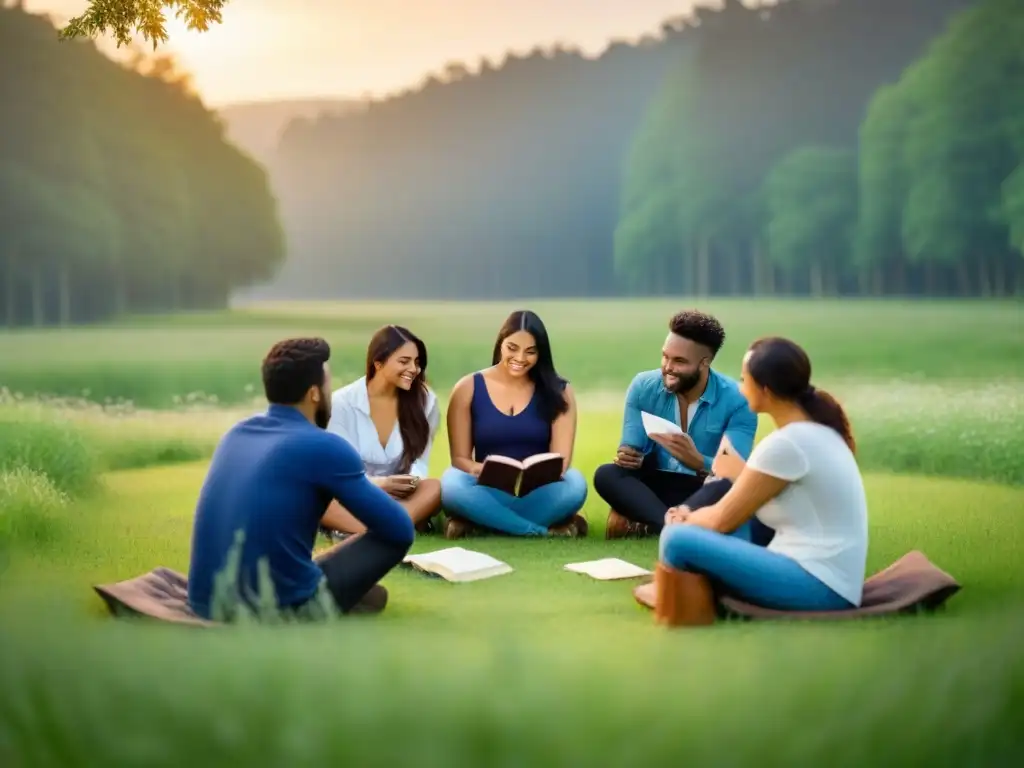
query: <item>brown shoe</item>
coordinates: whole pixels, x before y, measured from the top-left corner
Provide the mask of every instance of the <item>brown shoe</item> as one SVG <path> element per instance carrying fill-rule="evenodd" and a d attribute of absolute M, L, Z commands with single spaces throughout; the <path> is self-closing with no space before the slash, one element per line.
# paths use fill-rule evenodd
<path fill-rule="evenodd" d="M 549 528 L 549 535 L 557 537 L 559 536 L 563 537 L 580 538 L 586 537 L 589 529 L 587 521 L 580 514 L 575 514 L 569 521 Z"/>
<path fill-rule="evenodd" d="M 652 535 L 653 532 L 647 524 L 633 521 L 621 515 L 614 510 L 610 510 L 606 523 L 606 539 L 617 539 L 631 537 L 642 537 Z"/>
<path fill-rule="evenodd" d="M 350 614 L 376 614 L 382 612 L 386 607 L 388 600 L 388 592 L 381 584 L 374 584 L 367 592 L 349 611 Z"/>
<path fill-rule="evenodd" d="M 464 538 L 474 531 L 476 527 L 467 520 L 454 516 L 448 515 L 445 522 L 444 537 L 450 540 Z"/>

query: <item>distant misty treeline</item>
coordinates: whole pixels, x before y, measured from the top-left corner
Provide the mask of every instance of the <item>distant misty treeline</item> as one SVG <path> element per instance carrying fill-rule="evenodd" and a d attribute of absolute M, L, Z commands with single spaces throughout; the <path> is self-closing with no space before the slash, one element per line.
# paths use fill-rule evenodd
<path fill-rule="evenodd" d="M 49 325 L 103 320 L 125 313 L 225 306 L 232 290 L 271 278 L 284 258 L 284 236 L 266 170 L 226 139 L 216 116 L 204 107 L 165 58 L 114 63 L 90 42 L 60 42 L 50 20 L 0 3 L 0 326 Z"/>
<path fill-rule="evenodd" d="M 793 0 L 757 11 L 732 0 L 723 7 L 665 23 L 660 34 L 633 45 L 615 44 L 595 60 L 563 48 L 516 56 L 472 72 L 455 63 L 417 88 L 348 112 L 294 121 L 260 164 L 228 139 L 220 122 L 164 59 L 115 64 L 88 42 L 59 43 L 50 21 L 0 4 L 0 321 L 9 326 L 95 321 L 133 312 L 219 307 L 240 290 L 263 284 L 262 294 L 290 298 L 485 298 L 641 295 L 908 295 L 999 296 L 1024 292 L 1024 2 L 1017 0 Z"/>
<path fill-rule="evenodd" d="M 596 61 L 565 49 L 539 50 L 472 73 L 457 65 L 419 87 L 352 114 L 296 121 L 285 132 L 271 166 L 289 237 L 289 261 L 269 293 L 294 297 L 505 297 L 638 294 L 1003 295 L 1019 289 L 1024 269 L 1024 180 L 1020 98 L 1024 96 L 1024 3 L 1012 0 L 792 0 L 759 11 L 733 2 L 665 25 L 658 40 L 612 46 Z"/>

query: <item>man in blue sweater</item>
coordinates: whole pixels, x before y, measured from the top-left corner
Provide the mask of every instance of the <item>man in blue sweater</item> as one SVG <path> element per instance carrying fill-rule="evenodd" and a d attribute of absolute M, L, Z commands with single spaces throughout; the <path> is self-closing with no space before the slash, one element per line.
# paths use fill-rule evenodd
<path fill-rule="evenodd" d="M 244 535 L 237 575 L 237 592 L 229 596 L 254 606 L 259 589 L 259 562 L 266 561 L 279 608 L 299 613 L 316 603 L 324 586 L 342 613 L 383 610 L 388 595 L 378 581 L 404 559 L 414 539 L 414 528 L 407 513 L 392 497 L 367 479 L 360 456 L 341 436 L 325 431 L 331 414 L 330 347 L 322 338 L 300 338 L 277 342 L 261 364 L 268 411 L 239 422 L 224 435 L 215 452 L 198 500 L 194 524 L 189 579 L 189 602 L 194 612 L 204 618 L 231 618 L 215 615 L 215 577 L 224 570 L 238 531 Z M 311 556 L 321 519 L 331 500 L 336 499 L 366 526 L 367 531 L 342 542 L 314 560 Z"/>

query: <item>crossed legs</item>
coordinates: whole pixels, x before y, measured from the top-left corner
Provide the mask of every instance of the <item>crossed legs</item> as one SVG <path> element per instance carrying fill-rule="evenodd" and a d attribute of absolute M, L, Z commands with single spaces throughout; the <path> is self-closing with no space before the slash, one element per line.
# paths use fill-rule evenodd
<path fill-rule="evenodd" d="M 516 497 L 499 490 L 478 484 L 474 476 L 454 468 L 450 468 L 442 475 L 441 482 L 444 511 L 488 529 L 514 536 L 546 536 L 551 528 L 564 523 L 575 515 L 584 505 L 588 492 L 586 479 L 578 469 L 571 468 L 565 472 L 561 480 L 536 489 L 524 497 Z"/>
<path fill-rule="evenodd" d="M 365 531 L 340 542 L 314 558 L 314 562 L 320 567 L 324 574 L 327 588 L 336 605 L 342 613 L 378 612 L 383 610 L 387 602 L 387 591 L 379 582 L 383 577 L 401 563 L 410 547 L 385 540 L 373 532 Z"/>

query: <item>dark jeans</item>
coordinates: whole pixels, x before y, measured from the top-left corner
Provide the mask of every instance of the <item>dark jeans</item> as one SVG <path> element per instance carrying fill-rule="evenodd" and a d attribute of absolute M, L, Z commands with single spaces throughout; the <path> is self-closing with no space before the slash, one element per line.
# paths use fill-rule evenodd
<path fill-rule="evenodd" d="M 348 538 L 317 557 L 315 561 L 324 573 L 328 590 L 338 608 L 344 613 L 349 613 L 384 576 L 400 564 L 409 550 L 409 546 L 397 544 L 383 539 L 371 530 Z"/>
<path fill-rule="evenodd" d="M 705 483 L 699 477 L 650 469 L 647 460 L 640 470 L 628 470 L 613 464 L 602 465 L 595 473 L 594 486 L 599 495 L 619 514 L 637 522 L 645 523 L 655 532 L 660 532 L 664 525 L 664 517 L 669 508 L 684 504 L 693 510 L 713 505 L 722 499 L 732 486 L 731 480 L 715 479 Z M 750 521 L 752 543 L 765 547 L 774 536 L 774 531 L 753 516 Z"/>
<path fill-rule="evenodd" d="M 702 488 L 703 479 L 694 475 L 662 471 L 654 468 L 654 458 L 652 454 L 646 457 L 643 466 L 636 470 L 625 469 L 615 464 L 606 464 L 599 467 L 594 474 L 594 488 L 601 498 L 619 514 L 633 521 L 647 524 L 655 533 L 663 527 L 665 514 L 670 507 L 686 503 L 690 496 Z"/>

